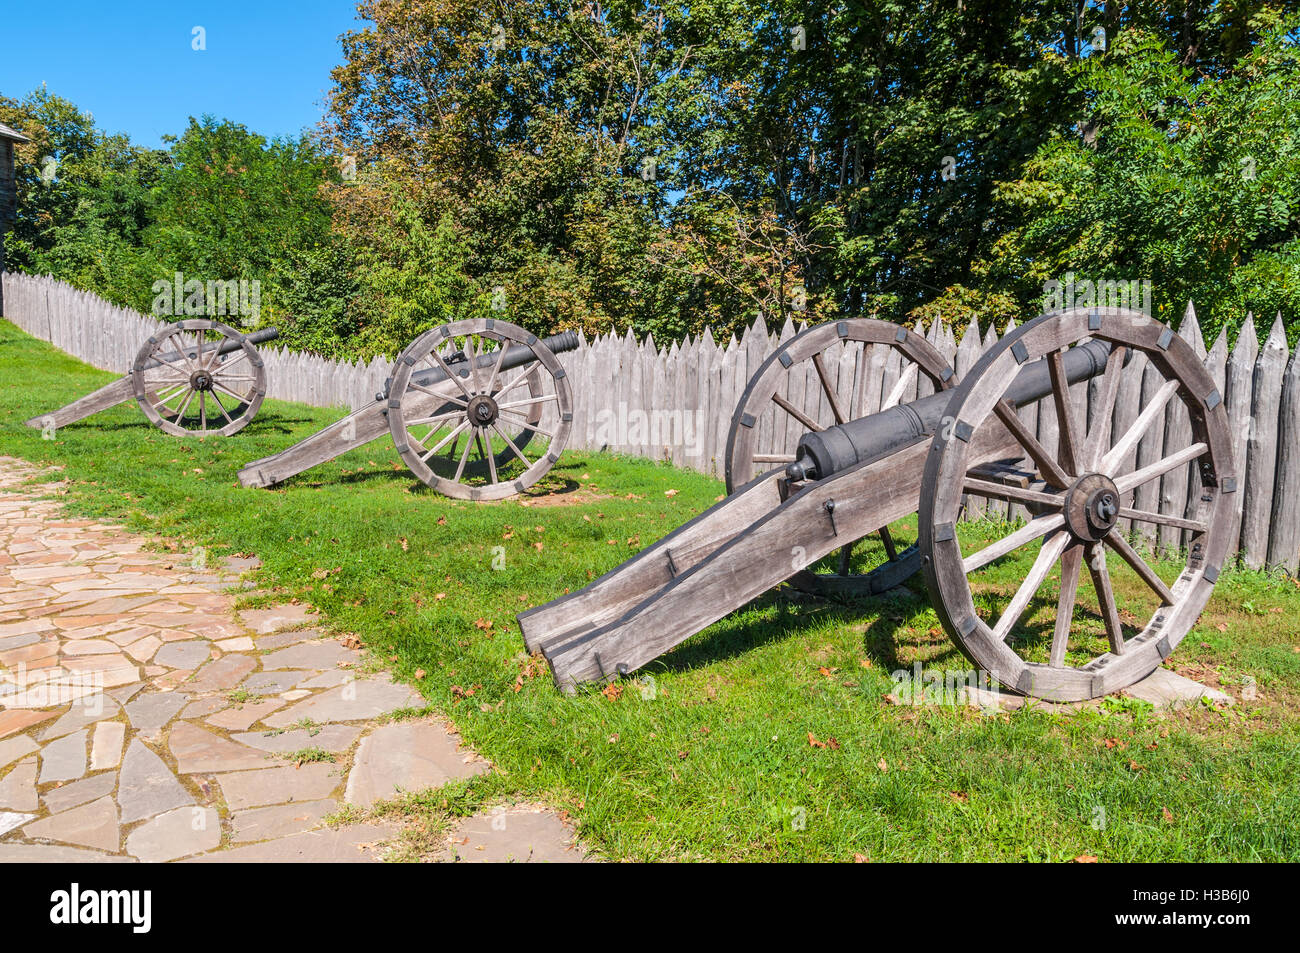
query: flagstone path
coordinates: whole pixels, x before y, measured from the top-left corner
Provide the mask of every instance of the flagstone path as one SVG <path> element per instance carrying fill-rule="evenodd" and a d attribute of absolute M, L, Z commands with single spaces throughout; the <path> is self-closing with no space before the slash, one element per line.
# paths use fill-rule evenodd
<path fill-rule="evenodd" d="M 382 860 L 402 834 L 396 821 L 327 827 L 321 821 L 348 803 L 364 810 L 381 800 L 491 770 L 433 716 L 375 723 L 382 714 L 425 707 L 419 692 L 366 665 L 365 653 L 313 627 L 313 609 L 299 603 L 234 613 L 230 591 L 257 560 L 228 558 L 221 567 L 203 567 L 195 556 L 144 552 L 145 540 L 108 525 L 60 516 L 57 483 L 22 485 L 39 471 L 23 461 L 0 457 L 0 862 L 261 861 L 365 862 Z M 452 829 L 436 861 L 579 861 L 584 853 L 559 816 L 543 807 L 516 805 L 469 818 Z"/>

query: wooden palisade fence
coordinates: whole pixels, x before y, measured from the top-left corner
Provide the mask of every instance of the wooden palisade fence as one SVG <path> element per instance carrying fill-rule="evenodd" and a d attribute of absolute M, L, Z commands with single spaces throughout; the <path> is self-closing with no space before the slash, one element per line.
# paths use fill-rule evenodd
<path fill-rule="evenodd" d="M 575 417 L 570 448 L 607 450 L 659 460 L 721 476 L 731 416 L 751 375 L 773 350 L 799 330 L 789 321 L 774 335 L 758 320 L 739 338 L 717 342 L 710 332 L 662 347 L 651 338 L 639 342 L 629 333 L 584 337 L 578 350 L 560 356 L 575 395 Z M 1252 319 L 1246 321 L 1230 350 L 1225 329 L 1207 349 L 1191 303 L 1177 332 L 1203 357 L 1225 400 L 1232 425 L 1241 493 L 1240 557 L 1245 567 L 1280 567 L 1294 574 L 1300 562 L 1300 350 L 1289 352 L 1280 314 L 1261 346 Z M 143 342 L 163 326 L 160 321 L 114 305 L 48 277 L 3 274 L 4 317 L 31 334 L 96 367 L 122 373 Z M 360 408 L 382 390 L 392 363 L 384 357 L 348 363 L 277 348 L 263 348 L 270 398 L 324 407 Z M 902 373 L 898 358 L 873 345 L 869 350 L 845 349 L 824 362 L 845 405 L 853 394 L 855 376 L 864 371 L 881 384 L 866 395 L 864 411 L 877 410 Z M 999 338 L 991 327 L 982 336 L 974 318 L 959 338 L 944 324 L 919 329 L 962 377 Z M 1186 516 L 1197 488 L 1191 469 L 1175 471 L 1139 490 L 1135 508 Z M 1111 433 L 1123 433 L 1160 384 L 1158 374 L 1138 355 L 1122 379 Z M 1152 427 L 1136 449 L 1139 463 L 1158 459 L 1166 437 L 1173 445 L 1190 426 L 1183 404 L 1173 400 L 1166 410 L 1165 427 Z M 792 376 L 786 398 L 815 420 L 831 423 L 831 409 L 809 362 L 806 381 Z M 793 437 L 791 417 L 773 413 L 759 423 L 758 453 L 775 453 Z M 1048 447 L 1056 443 L 1055 409 L 1047 402 L 1022 409 L 1021 415 Z M 1134 530 L 1148 548 L 1179 546 L 1179 528 L 1138 523 Z M 971 499 L 970 513 L 1005 514 L 1007 503 Z M 1078 400 L 1093 408 L 1098 381 L 1076 386 Z M 931 386 L 923 378 L 903 400 L 927 395 Z"/>

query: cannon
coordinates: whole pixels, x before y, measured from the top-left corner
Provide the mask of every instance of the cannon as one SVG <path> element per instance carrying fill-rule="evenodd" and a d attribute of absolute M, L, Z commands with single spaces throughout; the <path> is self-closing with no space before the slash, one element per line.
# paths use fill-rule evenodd
<path fill-rule="evenodd" d="M 144 342 L 125 376 L 61 408 L 25 421 L 31 427 L 52 431 L 134 398 L 149 421 L 172 436 L 230 436 L 245 427 L 255 416 L 266 394 L 266 369 L 254 345 L 275 339 L 279 331 L 268 327 L 245 335 L 219 322 L 207 319 L 186 319 L 170 325 Z"/>
<path fill-rule="evenodd" d="M 570 331 L 542 339 L 515 325 L 496 319 L 466 319 L 426 330 L 401 352 L 383 389 L 373 401 L 283 451 L 247 464 L 238 474 L 244 487 L 269 487 L 389 433 L 402 460 L 419 480 L 446 496 L 474 501 L 502 499 L 522 492 L 540 480 L 556 462 L 568 440 L 573 418 L 570 385 L 556 355 L 578 347 L 578 335 Z M 553 427 L 542 427 L 543 412 L 553 404 Z M 546 439 L 545 452 L 533 452 L 529 445 L 540 436 Z"/>
<path fill-rule="evenodd" d="M 1238 490 L 1223 398 L 1189 344 L 1152 318 L 1128 309 L 1098 308 L 1048 312 L 1009 333 L 980 359 L 961 382 L 906 330 L 873 321 L 866 333 L 907 351 L 921 374 L 934 374 L 933 393 L 859 417 L 842 408 L 843 422 L 806 428 L 785 461 L 754 458 L 742 431 L 731 434 L 739 451 L 728 459 L 731 495 L 583 589 L 518 615 L 527 648 L 544 656 L 563 691 L 635 671 L 773 586 L 806 574 L 829 556 L 831 566 L 811 575 L 838 578 L 831 588 L 848 595 L 869 595 L 919 569 L 944 629 L 959 649 L 1005 691 L 1060 702 L 1079 701 L 1121 690 L 1149 674 L 1171 654 L 1196 621 L 1233 547 Z M 911 556 L 889 546 L 874 572 L 841 572 L 838 553 L 916 513 L 917 536 Z M 1176 527 L 1183 535 L 1178 578 L 1166 579 L 1129 543 L 1123 528 L 1137 520 Z M 1161 381 L 1134 420 L 1118 420 L 1115 401 L 1127 362 L 1140 352 Z M 1180 468 L 1186 468 L 1194 491 L 1175 515 L 1134 508 L 1134 491 Z M 1023 508 L 1024 518 L 982 524 L 983 541 L 962 543 L 957 527 L 966 498 L 994 499 Z M 1187 409 L 1191 437 L 1140 458 L 1137 447 L 1175 398 Z M 791 364 L 852 333 L 848 322 L 832 322 L 796 335 L 783 349 Z M 1022 421 L 1020 410 L 1049 399 L 1058 419 L 1060 439 L 1048 446 Z M 998 562 L 1022 551 L 1033 563 L 1011 592 L 987 574 Z M 1030 605 L 1056 610 L 1049 623 L 1021 624 Z M 1085 427 L 1084 405 L 1089 388 L 1094 394 L 1093 426 Z M 769 393 L 763 367 L 750 383 L 754 393 Z M 748 479 L 748 464 L 779 464 Z M 1122 576 L 1123 606 L 1113 579 Z M 736 426 L 754 427 L 742 414 Z"/>

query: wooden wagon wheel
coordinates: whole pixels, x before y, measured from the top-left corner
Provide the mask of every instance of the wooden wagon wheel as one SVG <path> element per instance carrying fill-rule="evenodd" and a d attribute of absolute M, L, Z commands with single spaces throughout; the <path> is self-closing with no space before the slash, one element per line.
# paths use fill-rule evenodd
<path fill-rule="evenodd" d="M 752 376 L 733 415 L 726 448 L 725 475 L 729 494 L 762 473 L 794 460 L 799 436 L 808 431 L 822 431 L 826 422 L 838 424 L 898 405 L 923 374 L 940 391 L 955 385 L 954 372 L 939 352 L 923 337 L 889 322 L 854 317 L 805 328 L 770 355 Z M 917 545 L 899 546 L 887 525 L 876 529 L 884 551 L 874 556 L 860 552 L 855 560 L 854 548 L 860 540 L 848 544 L 820 564 L 797 572 L 789 581 L 802 590 L 827 595 L 870 595 L 896 586 L 918 570 L 920 557 Z M 806 363 L 811 361 L 833 421 L 819 421 L 791 401 L 790 382 L 806 374 Z M 846 388 L 835 385 L 825 354 L 834 347 L 837 362 L 840 346 L 861 350 L 854 365 L 858 368 L 847 405 L 842 395 Z M 776 430 L 777 452 L 758 453 L 758 422 L 773 407 L 779 425 Z M 898 377 L 884 380 L 894 351 L 902 361 L 892 366 Z M 783 425 L 792 418 L 799 426 L 793 429 Z"/>
<path fill-rule="evenodd" d="M 188 319 L 176 323 L 148 339 L 137 354 L 130 372 L 132 391 L 143 412 L 154 425 L 175 436 L 232 435 L 247 425 L 257 413 L 266 393 L 266 374 L 262 359 L 245 336 L 222 323 L 206 319 Z"/>
<path fill-rule="evenodd" d="M 416 477 L 440 493 L 460 499 L 497 500 L 522 492 L 543 477 L 558 459 L 568 439 L 572 422 L 572 401 L 567 377 L 555 355 L 535 336 L 512 324 L 494 319 L 468 319 L 429 330 L 409 345 L 398 358 L 389 387 L 388 421 L 397 450 Z M 502 365 L 507 348 L 530 348 L 533 358 L 503 374 Z M 455 386 L 440 385 L 436 391 L 418 382 L 422 372 L 441 370 Z M 536 437 L 547 438 L 546 450 L 529 458 L 527 448 Z M 553 430 L 541 427 L 542 414 L 551 403 L 555 405 Z"/>
<path fill-rule="evenodd" d="M 1223 399 L 1191 346 L 1163 325 L 1133 310 L 1108 308 L 1048 313 L 1014 331 L 981 359 L 951 399 L 948 425 L 936 434 L 922 482 L 920 524 L 925 576 L 942 624 L 965 654 L 1009 690 L 1059 701 L 1083 700 L 1121 689 L 1149 674 L 1174 650 L 1198 617 L 1231 550 L 1236 482 Z M 1046 356 L 1060 429 L 1059 449 L 1052 453 L 1027 432 L 1003 396 L 1022 365 Z M 962 494 L 973 492 L 1023 503 L 1035 514 L 1026 525 L 963 553 L 955 529 Z M 967 455 L 987 427 L 1009 430 L 1037 473 L 1027 484 L 992 482 L 968 471 Z M 1165 524 L 1186 531 L 1186 565 L 1176 580 L 1163 579 L 1116 527 L 1118 519 Z M 1071 397 L 1062 354 L 1087 337 L 1111 342 L 1092 425 L 1085 433 L 1082 408 Z M 1111 422 L 1124 361 L 1132 352 L 1143 352 L 1166 381 L 1129 428 L 1113 437 Z M 1181 467 L 1192 469 L 1193 505 L 1173 516 L 1132 509 L 1133 490 Z M 1163 426 L 1166 403 L 1176 397 L 1186 405 L 1193 433 L 1187 446 L 1164 446 L 1159 460 L 1137 468 L 1134 450 L 1151 426 Z M 1008 601 L 1001 599 L 993 576 L 997 562 L 1015 552 L 1038 552 Z"/>

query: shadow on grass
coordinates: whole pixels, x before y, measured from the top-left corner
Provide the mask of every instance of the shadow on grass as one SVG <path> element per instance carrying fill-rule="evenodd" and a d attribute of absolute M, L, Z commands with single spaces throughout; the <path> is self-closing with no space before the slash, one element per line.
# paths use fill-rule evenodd
<path fill-rule="evenodd" d="M 905 585 L 873 597 L 824 598 L 786 587 L 771 590 L 748 604 L 741 612 L 774 608 L 776 616 L 743 623 L 728 617 L 711 627 L 702 638 L 693 639 L 657 661 L 655 669 L 666 672 L 682 672 L 742 655 L 760 646 L 798 635 L 813 624 L 829 624 L 862 629 L 864 655 L 885 672 L 905 667 L 899 653 L 899 631 L 908 627 L 909 620 L 924 604 L 924 596 Z"/>

